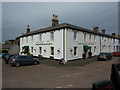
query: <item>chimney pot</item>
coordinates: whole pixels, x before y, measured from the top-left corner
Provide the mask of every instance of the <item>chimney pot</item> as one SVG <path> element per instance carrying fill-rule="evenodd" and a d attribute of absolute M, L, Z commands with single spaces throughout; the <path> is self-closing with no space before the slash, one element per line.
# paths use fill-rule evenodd
<path fill-rule="evenodd" d="M 52 22 L 52 26 L 55 26 L 59 24 L 58 16 L 54 14 L 53 15 Z"/>
<path fill-rule="evenodd" d="M 116 36 L 116 33 L 112 33 L 112 36 Z"/>
<path fill-rule="evenodd" d="M 26 30 L 26 33 L 29 33 L 30 32 L 30 28 L 28 24 Z"/>
<path fill-rule="evenodd" d="M 98 32 L 99 27 L 95 27 L 92 29 L 96 32 Z"/>
<path fill-rule="evenodd" d="M 103 34 L 106 34 L 106 30 L 104 28 L 102 31 Z"/>

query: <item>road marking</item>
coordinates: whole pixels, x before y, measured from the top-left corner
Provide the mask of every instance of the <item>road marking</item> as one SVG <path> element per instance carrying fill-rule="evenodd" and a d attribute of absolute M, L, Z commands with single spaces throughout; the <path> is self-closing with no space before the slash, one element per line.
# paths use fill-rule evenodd
<path fill-rule="evenodd" d="M 60 85 L 59 87 L 55 87 L 58 88 L 62 88 Z"/>
<path fill-rule="evenodd" d="M 71 75 L 67 75 L 65 76 L 69 76 Z"/>
<path fill-rule="evenodd" d="M 79 75 L 79 73 L 76 73 L 76 75 Z"/>
<path fill-rule="evenodd" d="M 68 87 L 72 87 L 74 85 L 67 85 Z"/>

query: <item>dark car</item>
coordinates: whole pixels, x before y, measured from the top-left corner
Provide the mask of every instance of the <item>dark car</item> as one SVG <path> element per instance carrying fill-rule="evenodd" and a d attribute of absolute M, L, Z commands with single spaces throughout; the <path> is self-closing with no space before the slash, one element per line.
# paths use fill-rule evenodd
<path fill-rule="evenodd" d="M 112 55 L 109 53 L 105 52 L 101 52 L 98 56 L 98 60 L 107 60 L 105 61 L 110 60 L 112 59 Z"/>
<path fill-rule="evenodd" d="M 6 56 L 10 54 L 7 53 L 1 53 L 0 57 L 1 59 L 5 59 Z"/>
<path fill-rule="evenodd" d="M 34 58 L 30 56 L 20 55 L 14 55 L 16 56 L 12 56 L 9 61 L 8 63 L 12 66 L 17 66 L 17 67 L 22 65 L 26 65 L 39 64 L 41 62 L 39 60 Z"/>
<path fill-rule="evenodd" d="M 6 55 L 5 59 L 4 57 L 4 61 L 7 65 L 9 60 L 12 56 L 15 56 L 13 55 Z"/>

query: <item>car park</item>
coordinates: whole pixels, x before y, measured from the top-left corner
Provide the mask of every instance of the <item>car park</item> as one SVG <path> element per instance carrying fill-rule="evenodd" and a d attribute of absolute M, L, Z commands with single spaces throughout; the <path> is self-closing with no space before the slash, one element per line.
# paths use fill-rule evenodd
<path fill-rule="evenodd" d="M 5 59 L 4 57 L 4 61 L 7 65 L 9 60 L 12 56 L 15 56 L 13 55 L 6 55 Z"/>
<path fill-rule="evenodd" d="M 98 56 L 98 60 L 107 60 L 105 61 L 110 60 L 112 59 L 112 57 L 111 53 L 103 52 L 101 52 Z"/>
<path fill-rule="evenodd" d="M 17 67 L 23 65 L 30 65 L 35 64 L 35 65 L 40 63 L 41 62 L 37 59 L 36 59 L 31 56 L 19 55 L 14 55 L 16 56 L 12 56 L 9 61 L 8 63 L 12 66 L 16 66 Z"/>
<path fill-rule="evenodd" d="M 114 51 L 113 56 L 120 56 L 120 51 L 116 52 L 115 53 Z"/>

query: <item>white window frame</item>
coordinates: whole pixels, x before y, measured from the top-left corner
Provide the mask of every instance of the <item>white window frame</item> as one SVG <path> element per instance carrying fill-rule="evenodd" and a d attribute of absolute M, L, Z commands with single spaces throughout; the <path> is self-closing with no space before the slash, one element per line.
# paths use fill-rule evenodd
<path fill-rule="evenodd" d="M 74 35 L 73 34 L 74 41 L 77 41 L 77 31 L 75 30 L 73 31 Z"/>
<path fill-rule="evenodd" d="M 51 41 L 54 41 L 54 31 L 50 32 L 51 36 L 50 34 Z"/>
<path fill-rule="evenodd" d="M 39 47 L 39 53 L 41 56 L 42 52 L 42 47 Z"/>
<path fill-rule="evenodd" d="M 31 47 L 31 53 L 33 53 L 33 47 Z"/>
<path fill-rule="evenodd" d="M 39 37 L 39 41 L 42 41 L 42 34 L 40 32 Z"/>
<path fill-rule="evenodd" d="M 75 57 L 76 55 L 77 57 L 77 49 L 78 51 L 77 46 L 74 47 L 74 53 L 73 51 Z M 75 48 L 76 48 L 76 49 L 75 50 Z"/>
<path fill-rule="evenodd" d="M 53 56 L 54 56 L 54 47 L 52 47 L 50 47 L 50 55 Z M 52 48 L 53 48 L 53 52 L 52 49 Z"/>

